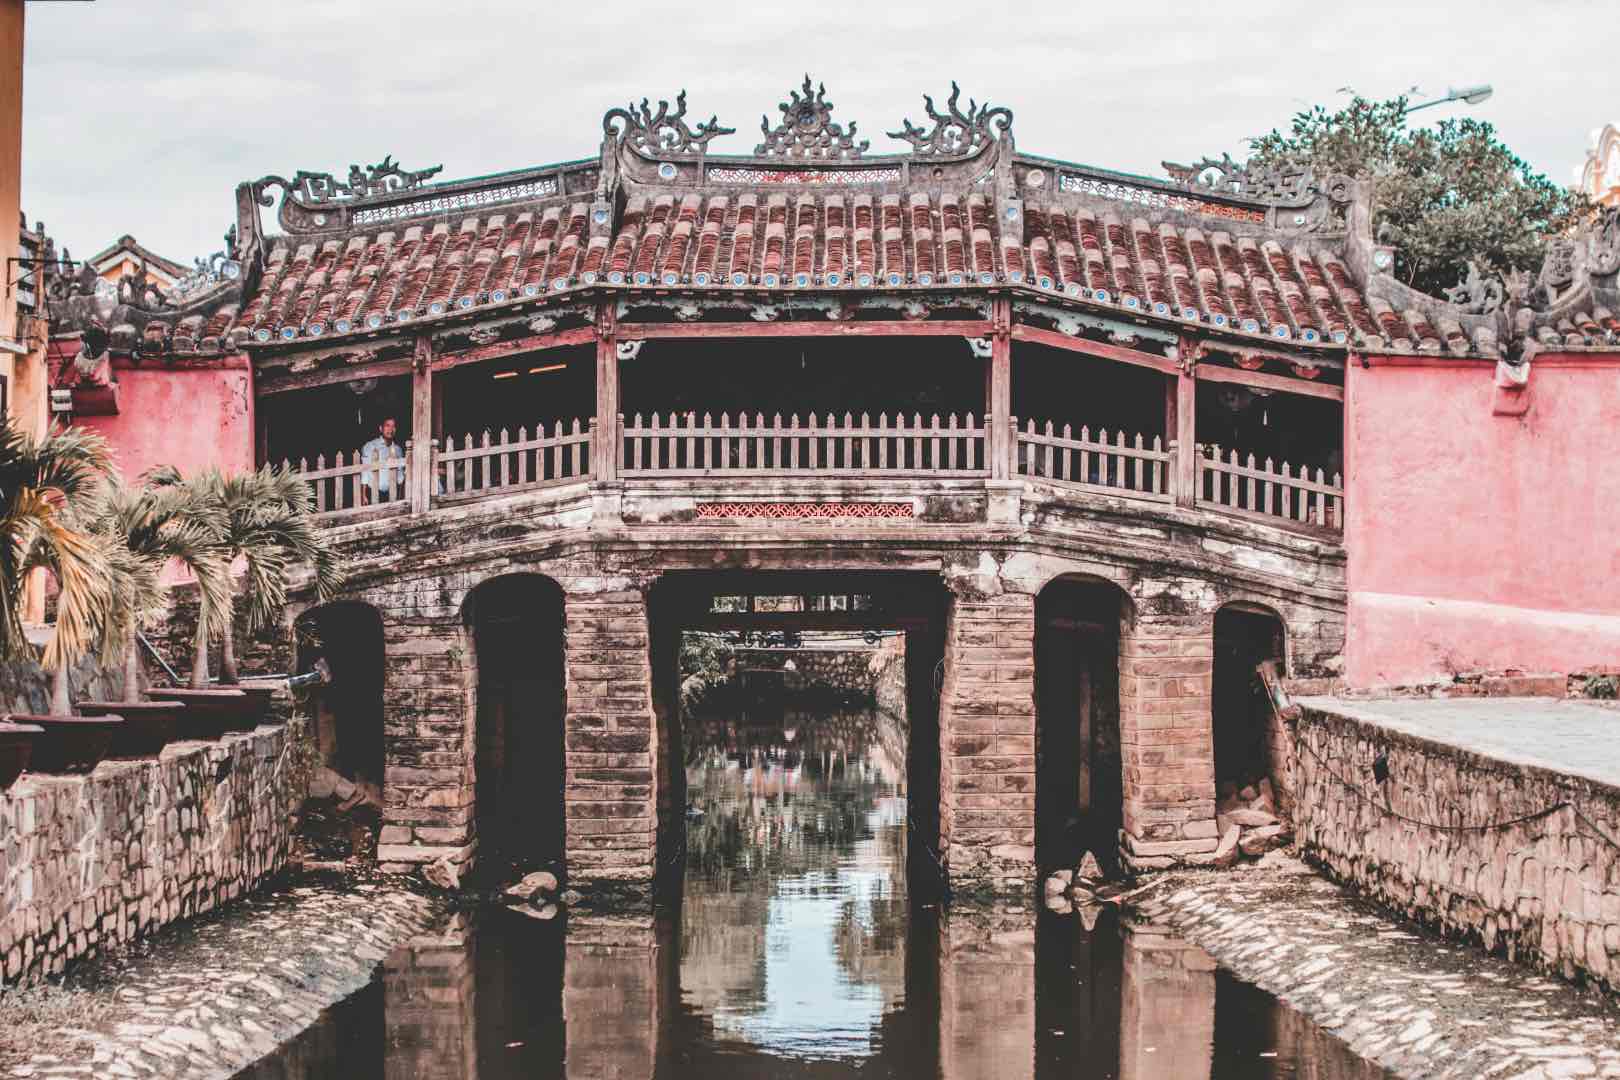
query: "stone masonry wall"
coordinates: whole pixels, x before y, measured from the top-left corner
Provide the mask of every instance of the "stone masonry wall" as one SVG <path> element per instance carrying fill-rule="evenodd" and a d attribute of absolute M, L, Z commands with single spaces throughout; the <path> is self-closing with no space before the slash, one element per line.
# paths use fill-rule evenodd
<path fill-rule="evenodd" d="M 1211 691 L 1214 650 L 1212 616 L 1202 612 L 1182 613 L 1163 603 L 1143 606 L 1120 640 L 1120 731 L 1125 801 L 1123 818 L 1128 860 L 1137 869 L 1157 868 L 1214 851 L 1217 845 Z"/>
<path fill-rule="evenodd" d="M 980 598 L 955 597 L 947 620 L 945 673 L 941 701 L 941 850 L 953 887 L 982 887 L 1016 891 L 1026 886 L 1034 877 L 1035 809 L 1034 596 L 1012 592 Z"/>
<path fill-rule="evenodd" d="M 1613 986 L 1620 983 L 1620 851 L 1596 838 L 1568 809 L 1508 828 L 1485 831 L 1442 831 L 1398 819 L 1389 810 L 1423 822 L 1462 824 L 1508 821 L 1567 800 L 1575 802 L 1611 836 L 1620 835 L 1620 789 L 1547 770 L 1496 760 L 1305 704 L 1298 731 L 1295 835 L 1305 857 L 1377 902 L 1426 924 L 1571 978 L 1578 973 Z M 1387 755 L 1390 778 L 1375 786 L 1371 767 L 1378 755 Z M 1328 768 L 1379 802 L 1355 795 Z"/>
<path fill-rule="evenodd" d="M 595 587 L 601 583 L 581 582 L 571 587 L 566 599 L 566 656 L 568 713 L 566 723 L 566 831 L 568 876 L 571 887 L 583 890 L 605 886 L 649 887 L 655 871 L 657 815 L 655 727 L 646 599 L 640 588 Z"/>
<path fill-rule="evenodd" d="M 207 911 L 251 890 L 282 868 L 289 850 L 293 816 L 302 798 L 291 757 L 294 734 L 285 726 L 228 736 L 216 743 L 172 743 L 158 759 L 106 762 L 85 776 L 26 775 L 0 796 L 0 959 L 5 983 L 36 981 L 107 945 L 128 942 L 163 925 Z"/>

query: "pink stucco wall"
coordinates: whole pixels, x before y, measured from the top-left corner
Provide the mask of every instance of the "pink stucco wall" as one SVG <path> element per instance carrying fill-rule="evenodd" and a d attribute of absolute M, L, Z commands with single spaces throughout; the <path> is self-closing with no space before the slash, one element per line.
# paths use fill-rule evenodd
<path fill-rule="evenodd" d="M 118 415 L 77 418 L 76 423 L 102 433 L 111 445 L 118 468 L 131 481 L 155 465 L 174 465 L 187 475 L 212 465 L 236 472 L 256 467 L 251 374 L 244 358 L 228 358 L 208 367 L 173 367 L 157 364 L 137 368 L 115 363 L 119 406 Z"/>
<path fill-rule="evenodd" d="M 1353 363 L 1346 375 L 1346 545 L 1349 592 L 1346 677 L 1355 686 L 1426 681 L 1465 671 L 1516 669 L 1543 673 L 1620 666 L 1620 355 L 1545 354 L 1534 359 L 1524 415 L 1493 415 L 1495 364 L 1424 357 Z"/>

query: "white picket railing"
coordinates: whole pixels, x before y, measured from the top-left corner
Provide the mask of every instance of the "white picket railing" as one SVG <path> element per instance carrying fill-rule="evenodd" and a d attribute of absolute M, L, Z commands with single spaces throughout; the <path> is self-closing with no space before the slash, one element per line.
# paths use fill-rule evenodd
<path fill-rule="evenodd" d="M 869 414 L 799 418 L 741 414 L 734 420 L 723 412 L 717 422 L 709 412 L 643 416 L 639 413 L 622 425 L 619 464 L 621 474 L 628 477 L 755 476 L 989 476 L 986 426 L 974 415 L 931 417 L 879 414 L 874 423 Z"/>
<path fill-rule="evenodd" d="M 434 453 L 433 499 L 450 502 L 585 481 L 590 476 L 590 447 L 595 422 L 584 424 L 575 418 L 570 425 L 558 420 L 549 436 L 543 424 L 537 426 L 531 438 L 526 427 L 518 429 L 514 437 L 506 428 L 495 434 L 485 430 L 480 440 L 468 433 L 459 444 L 452 435 Z"/>
<path fill-rule="evenodd" d="M 312 463 L 308 458 L 302 458 L 296 463 L 284 459 L 282 469 L 296 474 L 310 486 L 314 513 L 325 520 L 375 510 L 408 508 L 410 487 L 409 461 L 411 444 L 407 443 L 404 449 L 405 457 L 383 462 L 364 463 L 361 449 L 348 454 L 339 450 L 329 462 L 326 454 L 318 455 Z"/>
<path fill-rule="evenodd" d="M 1057 429 L 1050 420 L 1043 425 L 1029 419 L 1020 431 L 1015 417 L 1012 424 L 1017 437 L 1015 465 L 1018 476 L 1049 481 L 1058 485 L 1097 490 L 1149 500 L 1168 501 L 1173 498 L 1172 485 L 1174 448 L 1164 449 L 1160 435 L 1147 440 L 1139 433 L 1131 437 L 1119 429 L 1111 437 L 1108 431 L 1099 429 L 1094 439 L 1088 426 L 1082 426 L 1076 436 L 1068 423 Z"/>
<path fill-rule="evenodd" d="M 1328 477 L 1322 468 L 1292 467 L 1286 461 L 1277 466 L 1270 457 L 1258 462 L 1254 454 L 1243 455 L 1236 450 L 1228 450 L 1224 458 L 1220 446 L 1198 445 L 1198 505 L 1211 509 L 1249 514 L 1342 532 L 1344 489 L 1340 473 Z"/>

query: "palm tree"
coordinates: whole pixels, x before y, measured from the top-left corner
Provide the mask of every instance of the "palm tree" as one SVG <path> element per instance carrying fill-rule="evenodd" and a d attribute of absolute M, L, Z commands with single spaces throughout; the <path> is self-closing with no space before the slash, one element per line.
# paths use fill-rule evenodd
<path fill-rule="evenodd" d="M 228 475 L 212 469 L 193 478 L 189 485 L 203 504 L 212 508 L 218 525 L 213 539 L 228 567 L 240 560 L 245 572 L 244 596 L 248 605 L 247 629 L 251 632 L 270 624 L 284 606 L 294 565 L 307 563 L 313 572 L 315 591 L 320 602 L 332 599 L 341 587 L 343 575 L 339 560 L 313 521 L 309 488 L 295 473 L 267 466 L 257 472 Z M 238 682 L 233 629 L 234 596 L 228 572 L 220 628 L 222 643 L 220 682 L 227 684 Z M 213 628 L 200 619 L 190 686 L 203 689 L 208 683 L 208 638 Z"/>
<path fill-rule="evenodd" d="M 0 655 L 11 657 L 30 655 L 21 620 L 28 572 L 43 565 L 53 571 L 60 588 L 55 629 L 44 650 L 43 665 L 56 674 L 52 708 L 67 712 L 67 669 L 75 659 L 92 649 L 109 619 L 114 601 L 107 544 L 76 525 L 70 509 L 100 481 L 109 465 L 106 444 L 100 436 L 82 429 L 51 430 L 36 440 L 18 431 L 9 418 L 0 417 Z"/>
<path fill-rule="evenodd" d="M 228 602 L 226 562 L 215 540 L 223 525 L 217 507 L 198 498 L 171 467 L 149 473 L 140 487 L 131 487 L 112 475 L 90 496 L 82 516 L 88 528 L 107 542 L 112 552 L 110 580 L 116 594 L 113 611 L 103 635 L 104 656 L 122 655 L 125 672 L 125 702 L 140 701 L 139 629 L 165 613 L 168 593 L 161 583 L 162 570 L 174 559 L 191 571 L 199 585 L 199 621 L 216 633 Z"/>

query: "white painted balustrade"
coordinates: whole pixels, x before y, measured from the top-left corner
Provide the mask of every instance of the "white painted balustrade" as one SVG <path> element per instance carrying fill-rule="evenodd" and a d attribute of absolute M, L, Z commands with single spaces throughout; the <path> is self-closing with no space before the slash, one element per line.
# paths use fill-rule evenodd
<path fill-rule="evenodd" d="M 505 428 L 497 433 L 485 431 L 479 439 L 468 433 L 458 441 L 454 436 L 447 438 L 443 447 L 435 449 L 432 499 L 451 502 L 579 482 L 589 479 L 591 442 L 595 424 L 575 419 L 570 423 L 559 420 L 548 435 L 544 424 L 537 425 L 531 438 L 527 428 L 519 428 L 515 435 Z"/>
<path fill-rule="evenodd" d="M 1344 490 L 1341 474 L 1328 475 L 1320 468 L 1313 470 L 1304 465 L 1275 464 L 1270 457 L 1259 461 L 1253 453 L 1245 455 L 1236 450 L 1200 444 L 1198 448 L 1198 478 L 1197 503 L 1200 507 L 1342 532 Z"/>
<path fill-rule="evenodd" d="M 710 477 L 989 478 L 989 418 L 972 415 L 854 414 L 815 416 L 683 412 L 617 418 L 618 472 L 623 478 L 664 479 Z M 1062 490 L 1104 493 L 1123 498 L 1188 506 L 1302 529 L 1343 532 L 1344 489 L 1341 475 L 1206 444 L 1194 445 L 1194 491 L 1177 493 L 1177 445 L 1155 436 L 1012 418 L 1011 475 Z M 431 447 L 428 492 L 415 492 L 411 443 L 405 457 L 386 466 L 363 463 L 360 450 L 282 464 L 310 484 L 315 512 L 325 520 L 408 509 L 414 493 L 428 507 L 591 480 L 595 422 L 576 419 L 552 425 L 450 437 Z"/>
<path fill-rule="evenodd" d="M 878 477 L 901 476 L 989 476 L 985 421 L 973 415 L 921 416 L 852 414 L 798 417 L 731 415 L 689 412 L 633 416 L 622 428 L 620 471 L 624 477 L 771 476 L 813 476 Z"/>
<path fill-rule="evenodd" d="M 282 470 L 295 472 L 310 486 L 314 513 L 324 518 L 339 518 L 370 511 L 403 510 L 409 507 L 411 444 L 405 443 L 404 457 L 385 464 L 379 462 L 365 463 L 360 449 L 347 453 L 339 451 L 329 459 L 323 453 L 312 460 L 303 457 L 295 464 L 289 460 L 283 460 Z"/>
<path fill-rule="evenodd" d="M 1020 430 L 1015 417 L 1013 423 L 1017 438 L 1015 475 L 1047 481 L 1060 486 L 1097 490 L 1155 501 L 1171 501 L 1174 448 L 1165 449 L 1157 434 L 1149 440 L 1141 434 L 1129 435 L 1121 429 L 1111 434 L 1102 428 L 1093 436 L 1088 426 L 1081 426 L 1077 434 L 1069 423 L 1056 428 L 1053 423 L 1027 420 Z"/>

